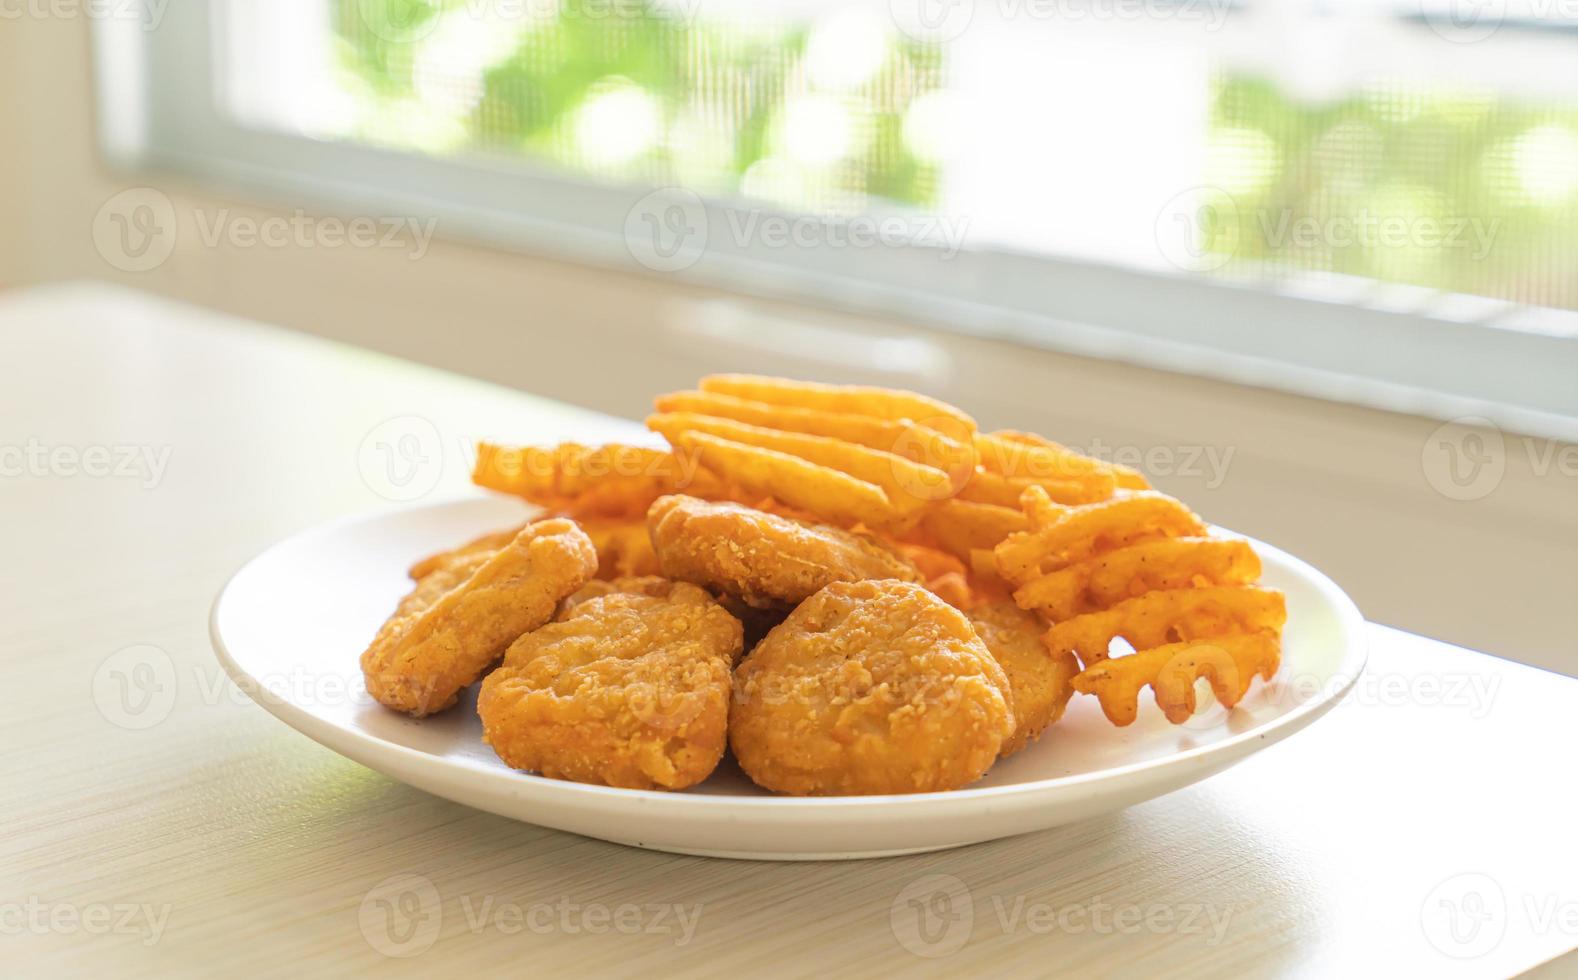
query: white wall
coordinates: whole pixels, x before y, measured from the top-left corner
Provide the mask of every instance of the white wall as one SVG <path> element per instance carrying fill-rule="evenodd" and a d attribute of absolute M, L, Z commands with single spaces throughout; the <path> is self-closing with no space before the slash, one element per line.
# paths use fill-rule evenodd
<path fill-rule="evenodd" d="M 685 386 L 705 370 L 759 370 L 837 380 L 895 380 L 879 371 L 825 363 L 817 350 L 767 355 L 757 341 L 780 339 L 797 324 L 836 324 L 876 333 L 914 334 L 903 325 L 822 314 L 676 284 L 657 277 L 619 274 L 440 240 L 417 262 L 402 250 L 203 246 L 194 216 L 270 214 L 212 191 L 157 178 L 113 176 L 96 159 L 92 122 L 88 25 L 82 20 L 0 22 L 0 287 L 82 277 L 106 278 L 249 317 L 332 337 L 625 416 L 641 417 L 655 392 Z M 1506 435 L 1501 483 L 1479 500 L 1453 500 L 1424 456 L 1438 422 L 942 334 L 927 334 L 956 365 L 952 379 L 931 389 L 971 410 L 985 425 L 1033 428 L 1073 445 L 1172 452 L 1175 466 L 1198 453 L 1198 474 L 1158 475 L 1159 486 L 1183 497 L 1210 519 L 1276 543 L 1320 566 L 1347 588 L 1373 620 L 1578 675 L 1578 474 L 1562 471 L 1544 443 Z M 128 275 L 108 265 L 95 249 L 91 229 L 98 207 L 119 189 L 154 184 L 173 198 L 183 227 L 175 254 L 154 272 Z M 728 323 L 739 329 L 729 344 L 697 337 L 697 323 Z M 1206 463 L 1206 453 L 1228 464 L 1219 484 Z"/>

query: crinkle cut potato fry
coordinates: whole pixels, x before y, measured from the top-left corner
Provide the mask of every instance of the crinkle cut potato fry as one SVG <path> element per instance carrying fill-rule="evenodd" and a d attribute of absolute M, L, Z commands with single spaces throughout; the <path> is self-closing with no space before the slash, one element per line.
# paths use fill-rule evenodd
<path fill-rule="evenodd" d="M 826 521 L 847 526 L 862 523 L 873 528 L 887 529 L 901 527 L 907 522 L 879 487 L 843 472 L 779 451 L 741 443 L 700 432 L 688 431 L 675 436 L 679 453 L 693 452 L 710 468 L 727 475 L 728 479 L 753 494 L 769 497 Z"/>
<path fill-rule="evenodd" d="M 1110 499 L 1118 489 L 1146 489 L 1149 484 L 1138 471 L 1088 456 L 1036 435 L 1009 430 L 977 434 L 974 438 L 978 463 L 977 472 L 959 493 L 961 500 L 1019 509 L 1024 493 L 1037 486 L 1051 502 L 1073 506 L 1094 503 Z"/>
<path fill-rule="evenodd" d="M 463 557 L 452 567 L 431 574 L 446 577 L 431 587 L 423 580 L 380 630 L 360 660 L 368 692 L 383 705 L 419 718 L 454 705 L 460 691 L 478 680 L 519 636 L 548 622 L 560 601 L 585 585 L 598 568 L 594 544 L 574 522 L 563 519 L 549 519 L 525 526 L 513 540 L 495 552 L 479 551 Z"/>
<path fill-rule="evenodd" d="M 1070 471 L 1075 473 L 1094 470 L 1110 473 L 1119 489 L 1140 490 L 1150 489 L 1150 484 L 1140 471 L 1122 464 L 1100 460 L 1077 452 L 1036 434 L 1014 430 L 998 430 L 977 436 L 976 442 L 982 466 L 995 472 L 1012 473 L 1013 469 L 1003 468 L 1008 461 L 1020 461 L 1019 465 L 1048 474 Z"/>
<path fill-rule="evenodd" d="M 1116 482 L 1110 475 L 1098 473 L 1084 479 L 1054 479 L 1004 475 L 980 468 L 958 493 L 958 500 L 1018 509 L 1022 494 L 1032 486 L 1041 488 L 1057 504 L 1074 505 L 1098 502 L 1110 498 L 1116 490 Z"/>
<path fill-rule="evenodd" d="M 1239 539 L 1199 537 L 1173 537 L 1141 542 L 1104 553 L 1031 580 L 1013 593 L 1020 608 L 1039 610 L 1054 623 L 1087 613 L 1100 611 L 1116 603 L 1152 591 L 1211 585 L 1239 585 L 1254 582 L 1261 574 L 1261 561 L 1247 542 Z"/>
<path fill-rule="evenodd" d="M 727 495 L 727 489 L 716 475 L 703 468 L 697 458 L 646 447 L 615 444 L 588 446 L 567 442 L 552 446 L 510 447 L 480 442 L 472 479 L 479 486 L 520 497 L 528 501 L 574 517 L 591 516 L 642 518 L 652 501 L 665 494 L 681 492 L 708 499 L 717 499 Z"/>
<path fill-rule="evenodd" d="M 955 499 L 941 502 L 928 510 L 917 529 L 921 543 L 931 544 L 969 563 L 976 552 L 990 551 L 1012 534 L 1026 530 L 1030 524 L 1019 509 Z"/>
<path fill-rule="evenodd" d="M 968 431 L 956 431 L 951 434 L 914 422 L 790 405 L 756 402 L 726 394 L 696 390 L 676 392 L 660 396 L 654 401 L 657 411 L 662 414 L 683 413 L 728 420 L 769 429 L 827 437 L 890 453 L 948 472 L 951 481 L 961 485 L 975 468 L 977 453 Z"/>
<path fill-rule="evenodd" d="M 1256 675 L 1269 682 L 1280 666 L 1280 638 L 1274 630 L 1264 630 L 1251 633 L 1169 644 L 1097 663 L 1072 679 L 1075 690 L 1097 697 L 1106 717 L 1116 726 L 1128 726 L 1137 718 L 1139 690 L 1150 685 L 1158 705 L 1173 724 L 1184 724 L 1196 711 L 1195 680 L 1206 677 L 1218 702 L 1225 708 L 1235 707 L 1247 692 Z"/>
<path fill-rule="evenodd" d="M 1152 491 L 1126 491 L 1110 500 L 1068 509 L 1050 503 L 1041 487 L 1031 487 L 1024 495 L 1032 529 L 1009 537 L 994 549 L 1002 576 L 1021 587 L 1036 577 L 1088 559 L 1099 553 L 1143 541 L 1176 536 L 1204 536 L 1209 532 L 1205 524 L 1177 499 Z"/>
<path fill-rule="evenodd" d="M 705 376 L 697 386 L 704 392 L 727 395 L 751 401 L 910 422 L 935 427 L 943 419 L 973 434 L 977 428 L 973 418 L 959 409 L 944 402 L 911 392 L 877 387 L 834 385 L 741 374 Z"/>
<path fill-rule="evenodd" d="M 911 514 L 930 501 L 951 495 L 953 490 L 946 472 L 899 455 L 830 437 L 783 431 L 690 413 L 668 413 L 649 416 L 647 426 L 678 446 L 688 433 L 702 433 L 735 443 L 790 455 L 848 475 L 878 488 L 888 503 L 900 514 Z"/>
<path fill-rule="evenodd" d="M 1255 672 L 1243 673 L 1221 648 L 1200 644 L 1221 643 L 1273 674 L 1280 659 L 1280 631 L 1287 618 L 1282 593 L 1256 587 L 1262 563 L 1246 541 L 1210 537 L 1208 526 L 1177 500 L 1151 490 L 1118 489 L 1110 500 L 1069 507 L 1055 502 L 1044 487 L 1031 486 L 1023 493 L 1021 504 L 1029 529 L 1009 536 L 991 552 L 998 573 L 1017 587 L 1012 595 L 1017 606 L 1034 611 L 1053 624 L 1043 638 L 1053 656 L 1075 655 L 1085 670 L 1074 683 L 1078 691 L 1101 694 L 1104 712 L 1116 725 L 1133 722 L 1138 685 L 1152 684 L 1164 713 L 1176 724 L 1194 710 L 1193 682 L 1201 675 L 1211 680 L 1225 708 L 1238 704 Z M 1126 666 L 1107 670 L 1110 647 L 1121 638 L 1140 653 L 1118 658 Z"/>
<path fill-rule="evenodd" d="M 1111 643 L 1120 637 L 1140 651 L 1169 643 L 1211 639 L 1241 633 L 1281 629 L 1286 619 L 1285 600 L 1281 592 L 1252 586 L 1225 586 L 1150 592 L 1121 602 L 1100 612 L 1085 614 L 1055 624 L 1048 629 L 1044 640 L 1054 655 L 1067 651 L 1075 654 L 1086 668 L 1106 660 Z"/>
<path fill-rule="evenodd" d="M 709 468 L 745 492 L 765 496 L 824 522 L 896 532 L 912 528 L 931 504 L 952 498 L 975 472 L 974 421 L 962 411 L 926 396 L 884 388 L 825 385 L 746 375 L 720 375 L 702 379 L 699 390 L 662 395 L 656 401 L 659 412 L 648 419 L 648 426 L 663 435 L 680 455 L 695 452 Z"/>

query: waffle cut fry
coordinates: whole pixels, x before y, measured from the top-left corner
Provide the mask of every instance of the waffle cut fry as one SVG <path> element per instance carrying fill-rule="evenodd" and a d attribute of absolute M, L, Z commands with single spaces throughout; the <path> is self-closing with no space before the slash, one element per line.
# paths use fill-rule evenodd
<path fill-rule="evenodd" d="M 1218 702 L 1225 708 L 1233 708 L 1243 699 L 1256 675 L 1269 682 L 1280 664 L 1280 638 L 1276 632 L 1268 630 L 1204 641 L 1175 643 L 1104 661 L 1075 676 L 1071 684 L 1080 693 L 1096 695 L 1108 720 L 1120 727 L 1129 725 L 1137 718 L 1139 690 L 1151 685 L 1158 705 L 1171 723 L 1183 724 L 1196 712 L 1196 680 L 1206 677 Z"/>
<path fill-rule="evenodd" d="M 947 552 L 968 563 L 978 551 L 990 551 L 1010 535 L 1027 529 L 1028 522 L 1020 509 L 954 499 L 940 502 L 927 510 L 913 535 L 920 541 Z"/>
<path fill-rule="evenodd" d="M 1011 535 L 994 549 L 1002 575 L 1021 587 L 1039 575 L 1050 573 L 1119 547 L 1178 536 L 1203 536 L 1208 533 L 1205 524 L 1182 503 L 1169 496 L 1152 491 L 1127 491 L 1099 503 L 1067 508 L 1052 502 L 1043 487 L 1030 487 L 1023 496 L 1026 517 L 1031 526 L 1028 532 Z"/>
<path fill-rule="evenodd" d="M 706 499 L 727 498 L 729 490 L 715 474 L 702 466 L 695 453 L 688 456 L 645 447 L 613 444 L 592 447 L 568 442 L 550 446 L 509 447 L 485 442 L 480 443 L 472 478 L 476 485 L 516 496 L 572 518 L 597 517 L 643 519 L 647 508 L 659 497 L 680 492 Z"/>
<path fill-rule="evenodd" d="M 977 434 L 975 439 L 978 461 L 977 472 L 959 493 L 962 500 L 1018 509 L 1021 496 L 1032 486 L 1040 487 L 1054 503 L 1076 505 L 1099 502 L 1110 498 L 1118 489 L 1137 490 L 1149 489 L 1149 484 L 1139 472 L 1128 467 L 1087 456 L 1038 435 L 1010 430 Z"/>
<path fill-rule="evenodd" d="M 1136 720 L 1138 690 L 1149 685 L 1168 720 L 1180 724 L 1195 712 L 1197 679 L 1205 678 L 1223 707 L 1238 705 L 1256 675 L 1270 680 L 1280 665 L 1280 634 L 1287 617 L 1283 594 L 1256 586 L 1262 570 L 1260 559 L 1246 541 L 1213 537 L 1205 524 L 1177 500 L 1151 490 L 1118 488 L 1109 500 L 1072 507 L 1055 502 L 1042 486 L 1026 489 L 1021 502 L 1029 529 L 1011 535 L 991 553 L 1001 575 L 1015 586 L 1014 600 L 1021 608 L 1034 610 L 1052 624 L 1043 638 L 1053 657 L 1076 656 L 1084 669 L 1073 681 L 1075 690 L 1096 696 L 1109 720 L 1122 727 Z M 1137 652 L 1113 658 L 1108 651 L 1121 639 Z"/>
<path fill-rule="evenodd" d="M 998 430 L 976 439 L 984 466 L 1002 467 L 995 472 L 1010 472 L 1006 467 L 1017 460 L 1023 461 L 1017 464 L 1028 471 L 1025 475 L 1055 476 L 1059 473 L 1078 474 L 1088 468 L 1111 475 L 1119 489 L 1140 490 L 1150 489 L 1150 484 L 1140 471 L 1122 464 L 1097 459 L 1080 453 L 1033 433 L 1014 430 Z"/>
<path fill-rule="evenodd" d="M 668 441 L 678 455 L 694 454 L 708 468 L 747 493 L 770 498 L 829 523 L 892 531 L 913 528 L 931 503 L 953 497 L 976 469 L 975 424 L 969 416 L 947 404 L 912 393 L 873 387 L 824 385 L 745 375 L 722 375 L 703 378 L 697 389 L 660 396 L 647 425 Z"/>

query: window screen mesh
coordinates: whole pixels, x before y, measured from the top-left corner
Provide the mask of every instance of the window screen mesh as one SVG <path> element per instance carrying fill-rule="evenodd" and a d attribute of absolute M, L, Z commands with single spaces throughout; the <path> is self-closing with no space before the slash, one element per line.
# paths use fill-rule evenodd
<path fill-rule="evenodd" d="M 591 181 L 686 186 L 701 193 L 759 199 L 788 209 L 835 216 L 891 207 L 946 215 L 966 223 L 969 247 L 996 247 L 1232 278 L 1402 284 L 1578 309 L 1578 76 L 1578 37 L 1529 24 L 1453 39 L 1406 10 L 1363 8 L 1352 39 L 1311 57 L 1301 15 L 1328 26 L 1342 6 L 1320 12 L 1290 0 L 1249 4 L 1110 0 L 978 1 L 968 31 L 938 38 L 906 28 L 893 13 L 903 2 L 798 5 L 775 0 L 321 0 L 279 0 L 268 16 L 299 18 L 288 30 L 247 34 L 252 49 L 289 44 L 317 54 L 235 67 L 259 76 L 247 122 L 438 156 L 478 154 L 509 157 Z"/>

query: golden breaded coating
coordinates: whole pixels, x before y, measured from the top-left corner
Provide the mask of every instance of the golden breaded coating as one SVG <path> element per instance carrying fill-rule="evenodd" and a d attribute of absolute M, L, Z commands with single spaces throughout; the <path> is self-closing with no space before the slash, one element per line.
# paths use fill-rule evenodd
<path fill-rule="evenodd" d="M 1037 615 L 1021 609 L 1011 601 L 1001 601 L 972 609 L 968 615 L 976 631 L 1007 676 L 1016 726 L 1013 734 L 1002 746 L 1001 755 L 1005 757 L 1020 751 L 1061 717 L 1073 692 L 1072 679 L 1081 668 L 1070 651 L 1052 652 L 1043 641 L 1044 625 Z"/>
<path fill-rule="evenodd" d="M 894 550 L 870 537 L 825 525 L 796 520 L 729 503 L 710 503 L 687 496 L 666 496 L 656 501 L 648 513 L 648 526 L 662 572 L 667 577 L 698 584 L 738 598 L 750 606 L 764 609 L 793 607 L 831 583 L 879 579 L 921 580 L 918 571 Z"/>
<path fill-rule="evenodd" d="M 596 571 L 597 559 L 591 540 L 570 520 L 554 519 L 528 525 L 498 551 L 463 551 L 439 564 L 399 606 L 360 659 L 367 689 L 383 705 L 421 718 L 454 704 L 460 691 L 477 680 L 518 636 L 549 621 L 561 600 L 584 585 Z"/>
<path fill-rule="evenodd" d="M 663 596 L 616 590 L 574 604 L 554 622 L 520 638 L 508 650 L 504 664 L 485 679 L 477 704 L 485 738 L 507 765 L 554 778 L 637 789 L 681 789 L 702 781 L 714 770 L 725 750 L 731 664 L 742 646 L 742 626 L 698 586 L 672 582 Z M 656 588 L 648 580 L 637 588 Z"/>
<path fill-rule="evenodd" d="M 983 776 L 1015 730 L 1007 678 L 964 615 L 918 585 L 895 580 L 833 583 L 804 602 L 762 641 L 736 672 L 729 728 L 730 743 L 741 768 L 762 788 L 790 794 L 826 795 L 933 792 L 960 788 Z"/>
<path fill-rule="evenodd" d="M 606 580 L 594 580 L 563 602 L 557 619 L 564 619 L 576 605 L 591 599 L 617 593 L 625 593 L 655 597 L 667 597 L 678 582 L 661 576 L 650 575 Z M 751 649 L 774 626 L 781 622 L 786 614 L 784 610 L 761 610 L 748 606 L 731 596 L 713 596 L 726 611 L 740 621 L 744 631 L 742 653 Z"/>
<path fill-rule="evenodd" d="M 568 617 L 575 606 L 592 599 L 620 593 L 665 598 L 672 592 L 675 581 L 660 576 L 649 575 L 608 579 L 594 579 L 564 601 L 555 620 L 562 620 Z"/>
<path fill-rule="evenodd" d="M 519 524 L 512 528 L 483 535 L 457 548 L 445 550 L 429 556 L 413 564 L 408 570 L 409 578 L 419 582 L 430 577 L 434 572 L 460 561 L 482 554 L 491 555 L 514 539 L 525 525 Z"/>
<path fill-rule="evenodd" d="M 574 518 L 593 543 L 598 555 L 598 579 L 609 579 L 656 575 L 659 570 L 656 557 L 653 551 L 644 515 L 634 519 L 600 517 Z M 516 536 L 524 524 L 513 528 L 481 536 L 457 548 L 440 552 L 425 558 L 412 565 L 408 573 L 412 579 L 419 581 L 451 562 L 482 552 L 496 552 Z M 569 516 L 564 513 L 548 516 Z"/>

